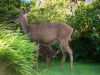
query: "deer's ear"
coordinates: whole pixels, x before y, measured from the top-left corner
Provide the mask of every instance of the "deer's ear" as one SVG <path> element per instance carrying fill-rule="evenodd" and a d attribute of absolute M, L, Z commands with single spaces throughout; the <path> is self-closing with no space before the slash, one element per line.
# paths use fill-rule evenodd
<path fill-rule="evenodd" d="M 25 9 L 23 8 L 22 8 L 22 13 L 26 14 L 25 13 Z"/>
<path fill-rule="evenodd" d="M 25 9 L 25 13 L 26 15 L 29 11 L 28 7 L 26 7 Z"/>

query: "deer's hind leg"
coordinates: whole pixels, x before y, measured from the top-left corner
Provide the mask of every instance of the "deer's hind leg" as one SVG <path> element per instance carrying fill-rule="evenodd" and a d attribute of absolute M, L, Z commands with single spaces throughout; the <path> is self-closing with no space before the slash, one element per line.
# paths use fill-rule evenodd
<path fill-rule="evenodd" d="M 66 48 L 68 53 L 70 57 L 70 58 L 71 70 L 73 67 L 73 52 L 68 43 L 66 46 Z"/>
<path fill-rule="evenodd" d="M 73 69 L 73 53 L 71 48 L 70 48 L 67 40 L 61 39 L 63 40 L 59 40 L 60 44 L 60 47 L 63 54 L 63 56 L 61 60 L 61 66 L 64 62 L 66 57 L 67 52 L 69 54 L 70 58 L 71 69 L 72 67 Z"/>
<path fill-rule="evenodd" d="M 59 43 L 59 45 L 63 55 L 61 61 L 61 66 L 65 61 L 65 60 L 67 53 L 66 48 L 64 46 L 64 40 L 59 40 L 60 45 Z"/>

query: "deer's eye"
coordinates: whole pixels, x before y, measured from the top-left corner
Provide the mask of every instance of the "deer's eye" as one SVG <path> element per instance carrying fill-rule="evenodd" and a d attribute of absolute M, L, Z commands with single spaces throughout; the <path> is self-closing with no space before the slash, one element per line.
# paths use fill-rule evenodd
<path fill-rule="evenodd" d="M 16 18 L 20 17 L 18 16 L 18 15 L 14 17 Z"/>

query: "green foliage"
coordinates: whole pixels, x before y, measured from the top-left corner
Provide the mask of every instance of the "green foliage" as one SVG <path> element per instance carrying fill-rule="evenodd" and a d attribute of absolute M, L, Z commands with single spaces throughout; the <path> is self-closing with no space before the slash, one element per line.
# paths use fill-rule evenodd
<path fill-rule="evenodd" d="M 0 22 L 0 32 L 4 31 L 2 32 L 7 31 L 5 32 L 9 31 L 7 32 L 13 32 L 17 30 L 19 26 L 20 25 L 13 23 L 15 22 L 4 21 L 2 22 Z"/>
<path fill-rule="evenodd" d="M 11 20 L 13 16 L 16 16 L 14 15 L 18 14 L 20 6 L 20 2 L 21 4 L 20 0 L 0 0 L 0 21 L 5 20 Z"/>
<path fill-rule="evenodd" d="M 21 8 L 29 7 L 30 6 L 32 2 L 24 2 L 24 0 L 21 2 Z M 37 0 L 35 0 L 35 1 L 36 1 Z"/>
<path fill-rule="evenodd" d="M 38 3 L 34 5 L 33 3 L 31 6 L 30 11 L 27 16 L 28 17 L 28 21 L 31 23 L 40 23 L 55 22 L 65 22 L 66 20 L 66 15 L 68 18 L 69 15 L 66 10 L 66 8 L 70 7 L 69 6 L 68 2 L 70 1 L 66 0 L 48 0 L 44 3 L 38 4 Z"/>
<path fill-rule="evenodd" d="M 75 10 L 74 15 L 71 16 L 70 21 L 69 19 L 70 25 L 71 23 L 76 30 L 76 32 L 79 32 L 81 34 L 79 35 L 83 35 L 86 37 L 92 37 L 92 33 L 95 37 L 99 38 L 100 25 L 99 27 L 100 23 L 100 6 L 99 8 L 100 4 L 98 1 L 99 0 L 96 0 L 96 1 L 87 5 L 86 6 L 84 2 L 82 2 L 80 3 Z M 85 32 L 85 35 L 84 34 Z"/>
<path fill-rule="evenodd" d="M 100 59 L 97 59 L 97 60 L 94 58 L 98 58 L 100 54 L 100 45 L 99 47 L 100 41 L 100 4 L 99 0 L 97 0 L 93 1 L 92 3 L 90 3 L 87 5 L 83 2 L 80 3 L 75 10 L 75 11 L 68 21 L 69 24 L 73 25 L 75 31 L 74 34 L 75 35 L 74 38 L 77 38 L 76 41 L 73 41 L 75 46 L 73 47 L 77 50 L 83 50 L 78 52 L 82 54 L 80 54 L 78 55 L 85 57 L 86 60 L 86 58 L 88 59 L 90 58 L 95 60 L 98 61 L 100 61 Z M 77 44 L 80 43 L 80 45 Z"/>
<path fill-rule="evenodd" d="M 17 30 L 18 31 L 14 32 L 10 30 L 4 30 L 4 32 L 2 28 L 1 30 L 3 31 L 0 31 L 0 73 L 1 75 L 3 71 L 1 69 L 5 68 L 4 69 L 5 74 L 3 75 L 32 75 L 32 72 L 34 72 L 33 67 L 34 66 L 33 62 L 35 62 L 34 60 L 35 58 L 33 54 L 33 50 L 34 52 L 37 48 L 36 44 L 34 43 L 30 43 L 30 42 L 27 36 L 20 33 L 19 32 L 21 31 Z M 5 26 L 1 24 L 0 24 L 1 26 Z"/>

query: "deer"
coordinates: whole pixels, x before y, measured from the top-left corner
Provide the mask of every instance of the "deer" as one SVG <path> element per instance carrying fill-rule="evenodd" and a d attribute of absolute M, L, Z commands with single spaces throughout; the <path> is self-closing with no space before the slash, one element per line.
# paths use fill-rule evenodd
<path fill-rule="evenodd" d="M 28 34 L 30 39 L 31 39 L 32 42 L 35 42 L 39 44 L 40 43 L 50 46 L 50 44 L 57 42 L 59 45 L 60 49 L 62 53 L 62 56 L 60 65 L 62 65 L 65 61 L 65 59 L 67 54 L 67 52 L 70 58 L 70 66 L 72 70 L 73 66 L 73 50 L 70 48 L 69 43 L 71 41 L 72 31 L 73 33 L 73 28 L 69 25 L 64 23 L 58 22 L 41 23 L 37 24 L 29 24 L 27 20 L 27 17 L 26 16 L 29 11 L 28 8 L 23 8 L 20 13 L 16 19 L 16 22 L 19 22 L 21 26 L 22 30 L 25 34 Z M 37 53 L 39 52 L 37 49 Z"/>

